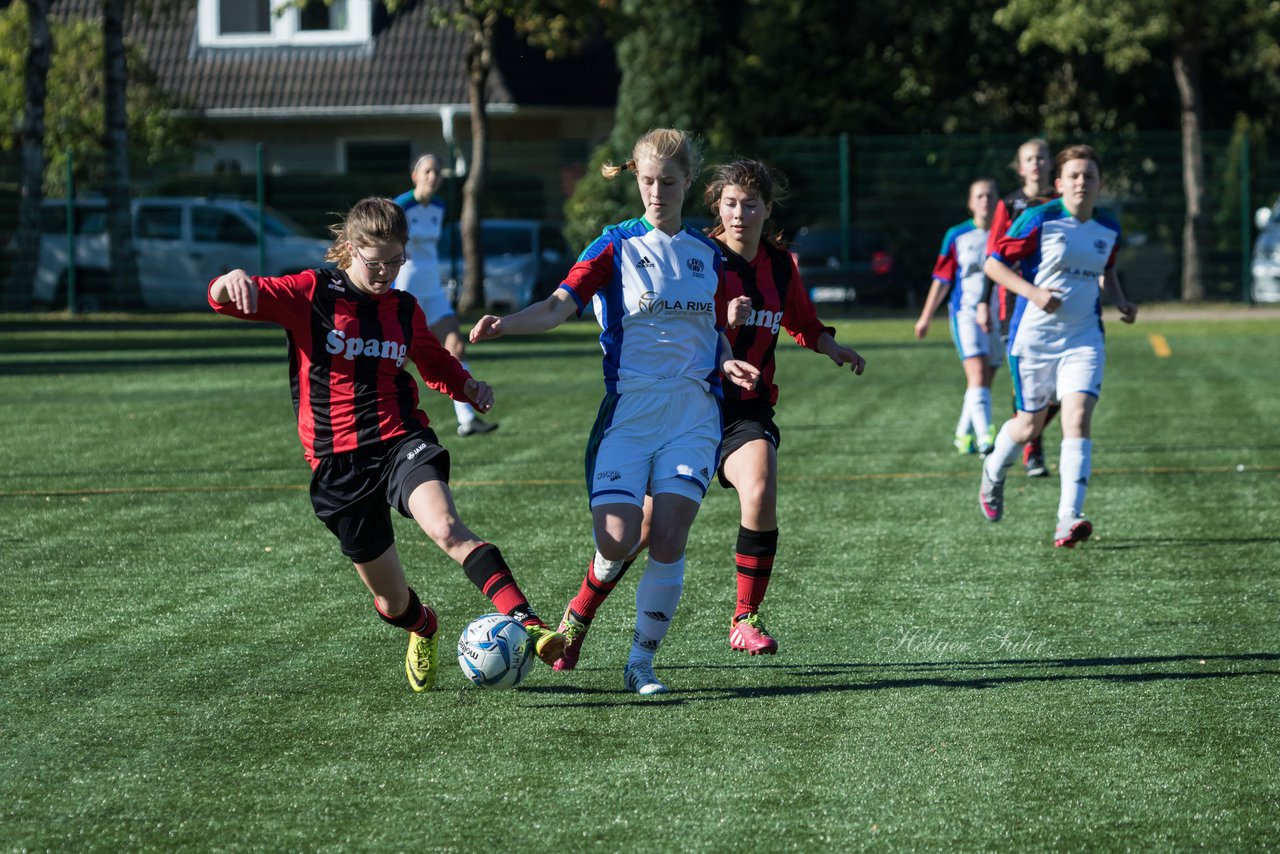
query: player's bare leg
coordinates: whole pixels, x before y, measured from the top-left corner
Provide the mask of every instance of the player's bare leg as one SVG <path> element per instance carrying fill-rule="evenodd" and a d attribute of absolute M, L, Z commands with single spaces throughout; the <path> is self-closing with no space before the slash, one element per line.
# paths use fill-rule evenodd
<path fill-rule="evenodd" d="M 465 341 L 461 333 L 456 315 L 450 314 L 430 324 L 429 328 L 442 345 L 460 362 L 466 367 L 465 356 Z M 455 414 L 458 420 L 457 432 L 460 437 L 485 434 L 497 429 L 499 425 L 493 422 L 487 422 L 477 416 L 474 409 L 470 404 L 454 401 Z"/>

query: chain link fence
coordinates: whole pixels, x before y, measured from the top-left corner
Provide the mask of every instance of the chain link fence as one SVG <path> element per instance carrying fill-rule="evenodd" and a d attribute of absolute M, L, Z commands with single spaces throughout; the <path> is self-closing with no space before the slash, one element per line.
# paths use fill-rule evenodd
<path fill-rule="evenodd" d="M 791 187 L 788 198 L 775 208 L 775 219 L 788 235 L 805 226 L 850 224 L 882 235 L 892 254 L 896 274 L 915 301 L 927 291 L 934 258 L 946 228 L 967 218 L 967 188 L 976 177 L 995 177 L 1003 195 L 1019 186 L 1010 164 L 1024 136 L 919 135 L 897 137 L 767 138 L 746 155 L 761 158 L 785 174 Z M 1081 137 L 1098 149 L 1104 168 L 1104 205 L 1118 215 L 1126 236 L 1119 263 L 1127 293 L 1139 302 L 1180 298 L 1181 240 L 1185 208 L 1179 134 L 1171 131 Z M 1280 192 L 1280 159 L 1273 147 L 1239 132 L 1215 131 L 1204 134 L 1205 185 L 1205 248 L 1203 281 L 1206 299 L 1248 300 L 1254 209 L 1272 204 Z M 387 163 L 385 168 L 353 174 L 185 174 L 170 168 L 136 168 L 133 192 L 136 199 L 195 197 L 257 204 L 259 198 L 310 237 L 326 239 L 328 229 L 354 202 L 367 195 L 394 196 L 410 188 L 407 163 Z M 530 219 L 562 226 L 565 201 L 586 169 L 591 152 L 583 143 L 502 143 L 491 146 L 485 216 Z M 110 289 L 102 248 L 102 219 L 92 214 L 65 217 L 65 173 L 45 182 L 59 194 L 45 203 L 39 264 L 47 285 L 40 293 L 6 275 L 2 303 L 6 310 L 64 309 L 67 301 L 68 221 L 77 222 L 75 255 L 82 280 Z M 20 170 L 16 153 L 0 156 L 0 243 L 12 269 L 13 236 L 18 222 Z M 75 163 L 72 171 L 75 194 L 83 205 L 101 204 L 100 163 Z M 227 265 L 227 253 L 191 244 L 189 253 L 203 255 L 192 270 L 203 270 L 201 285 Z M 440 191 L 454 220 L 460 211 L 462 175 L 451 175 Z M 699 189 L 691 193 L 687 213 L 706 222 Z M 451 163 L 466 163 L 466 149 L 443 153 Z M 47 287 L 50 275 L 63 286 Z M 1055 149 L 1069 140 L 1051 140 Z"/>

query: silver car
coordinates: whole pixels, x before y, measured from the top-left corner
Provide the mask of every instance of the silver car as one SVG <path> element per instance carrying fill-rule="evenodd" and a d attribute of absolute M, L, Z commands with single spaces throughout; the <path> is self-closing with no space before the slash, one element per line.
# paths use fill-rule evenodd
<path fill-rule="evenodd" d="M 236 199 L 192 197 L 161 197 L 133 199 L 133 234 L 141 294 L 145 307 L 161 309 L 206 309 L 206 289 L 211 278 L 235 268 L 273 276 L 324 266 L 324 255 L 331 242 L 309 236 L 286 216 L 267 208 L 264 220 L 265 269 L 259 270 L 256 204 Z M 105 199 L 89 197 L 74 202 L 76 293 L 77 309 L 91 311 L 116 305 L 118 300 L 112 289 Z M 58 308 L 66 307 L 68 276 L 65 200 L 47 200 L 43 211 L 39 265 L 32 295 L 34 304 Z"/>
<path fill-rule="evenodd" d="M 483 284 L 486 308 L 513 312 L 547 296 L 559 285 L 574 262 L 560 229 L 549 223 L 523 219 L 487 219 L 482 222 L 481 240 L 485 275 Z M 465 274 L 460 231 L 455 223 L 444 228 L 439 243 L 439 263 L 443 285 L 452 302 L 456 302 Z"/>

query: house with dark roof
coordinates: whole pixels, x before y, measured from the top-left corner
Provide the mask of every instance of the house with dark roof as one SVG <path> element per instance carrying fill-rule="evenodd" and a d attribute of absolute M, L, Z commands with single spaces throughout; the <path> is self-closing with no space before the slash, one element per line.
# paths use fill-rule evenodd
<path fill-rule="evenodd" d="M 471 116 L 465 67 L 470 35 L 451 28 L 431 26 L 428 4 L 415 2 L 393 15 L 377 0 L 311 0 L 301 8 L 274 0 L 195 0 L 170 13 L 131 16 L 127 37 L 140 46 L 161 87 L 181 101 L 208 131 L 205 143 L 192 166 L 197 173 L 252 173 L 261 143 L 266 173 L 273 176 L 397 173 L 407 181 L 411 163 L 421 152 L 434 151 L 451 160 L 455 175 L 465 173 L 470 151 Z M 540 50 L 523 43 L 509 23 L 499 26 L 487 88 L 491 171 L 518 170 L 547 185 L 548 211 L 557 214 L 565 191 L 584 170 L 589 152 L 611 132 L 618 77 L 610 46 L 599 44 L 564 60 L 548 61 Z M 98 16 L 97 0 L 71 0 L 53 5 L 54 15 Z"/>

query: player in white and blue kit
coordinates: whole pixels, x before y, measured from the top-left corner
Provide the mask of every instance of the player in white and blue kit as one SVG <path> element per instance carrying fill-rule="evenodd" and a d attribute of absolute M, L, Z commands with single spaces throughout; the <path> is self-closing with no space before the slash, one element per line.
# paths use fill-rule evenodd
<path fill-rule="evenodd" d="M 409 227 L 409 241 L 406 247 L 406 261 L 396 279 L 394 287 L 412 294 L 417 300 L 427 319 L 430 330 L 452 355 L 465 365 L 465 346 L 454 310 L 442 286 L 438 257 L 438 244 L 445 216 L 445 204 L 436 194 L 442 179 L 441 161 L 433 154 L 424 154 L 417 160 L 411 173 L 415 188 L 398 196 L 394 200 L 404 211 Z M 463 437 L 487 433 L 497 428 L 498 424 L 481 420 L 470 405 L 464 402 L 454 401 L 458 435 Z"/>
<path fill-rule="evenodd" d="M 979 499 L 983 515 L 992 523 L 1002 519 L 1005 477 L 1022 444 L 1042 429 L 1047 405 L 1056 398 L 1060 402 L 1063 437 L 1060 462 L 1061 493 L 1054 539 L 1056 547 L 1072 547 L 1089 538 L 1093 528 L 1082 512 L 1092 466 L 1091 417 L 1101 392 L 1105 353 L 1099 283 L 1128 324 L 1135 321 L 1138 307 L 1125 299 L 1114 268 L 1121 227 L 1107 211 L 1094 209 L 1102 184 L 1100 164 L 1093 148 L 1075 144 L 1056 155 L 1058 200 L 1025 211 L 997 243 L 985 266 L 986 275 L 1018 296 L 1011 322 L 1008 349 L 1018 412 L 1000 428 L 993 451 L 984 462 Z M 1023 278 L 1011 267 L 1019 261 L 1032 281 Z"/>
<path fill-rule="evenodd" d="M 752 387 L 761 374 L 752 364 L 735 360 L 723 330 L 728 321 L 737 326 L 751 314 L 749 300 L 726 301 L 722 258 L 716 242 L 682 224 L 681 208 L 697 167 L 688 136 L 680 130 L 656 129 L 639 138 L 625 167 L 604 167 L 606 178 L 628 169 L 635 173 L 645 216 L 610 226 L 584 251 L 559 288 L 545 300 L 507 317 L 483 316 L 470 333 L 472 343 L 506 334 L 528 334 L 553 329 L 592 303 L 599 323 L 606 394 L 588 444 L 586 466 L 596 550 L 587 581 L 614 584 L 628 559 L 641 548 L 646 493 L 653 497 L 647 563 L 636 593 L 637 623 L 624 677 L 626 689 L 646 696 L 668 690 L 653 674 L 653 658 L 668 629 L 683 589 L 685 544 L 702 499 L 716 471 L 721 433 L 721 375 L 746 388 Z M 570 635 L 586 627 L 568 625 Z"/>
<path fill-rule="evenodd" d="M 995 179 L 981 178 L 970 184 L 968 202 L 972 218 L 947 230 L 934 268 L 932 284 L 914 331 L 918 340 L 926 337 L 934 313 L 943 302 L 947 302 L 952 336 L 966 376 L 967 386 L 955 435 L 955 447 L 962 453 L 990 453 L 996 432 L 991 422 L 991 387 L 995 371 L 1003 361 L 1003 349 L 998 328 L 982 329 L 977 320 L 977 308 L 983 297 L 987 281 L 983 271 L 988 231 L 998 195 Z M 988 304 L 994 308 L 997 297 L 993 294 L 988 297 Z"/>

